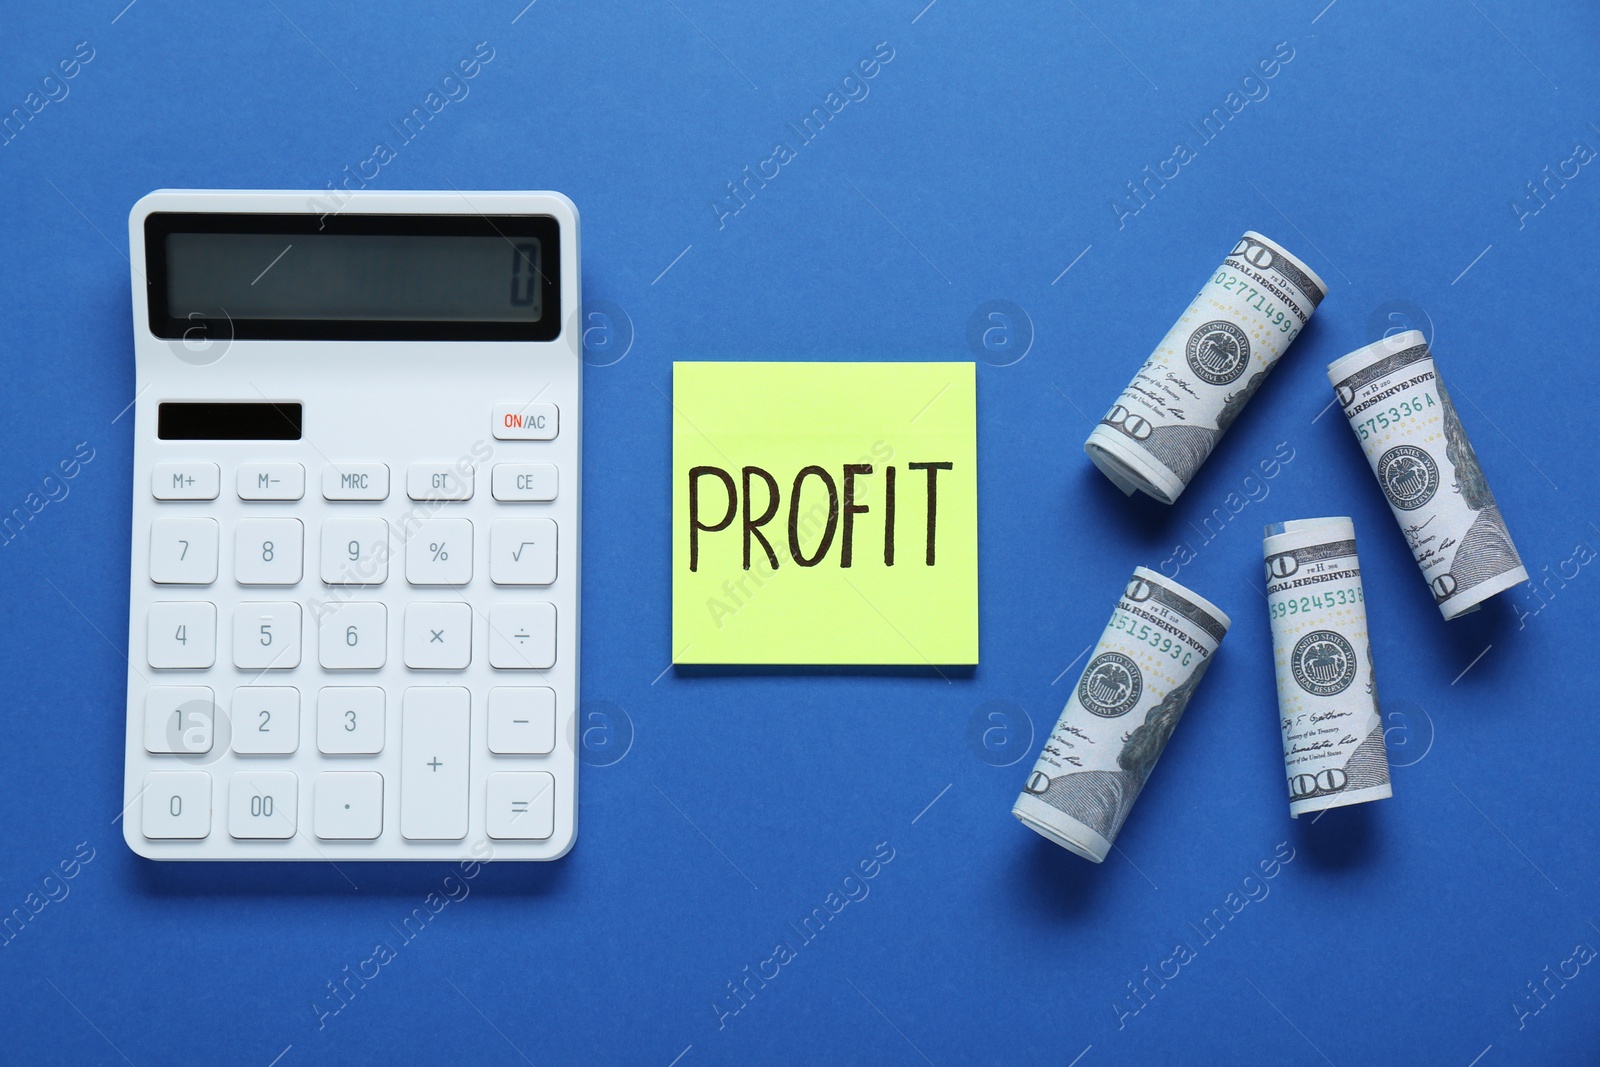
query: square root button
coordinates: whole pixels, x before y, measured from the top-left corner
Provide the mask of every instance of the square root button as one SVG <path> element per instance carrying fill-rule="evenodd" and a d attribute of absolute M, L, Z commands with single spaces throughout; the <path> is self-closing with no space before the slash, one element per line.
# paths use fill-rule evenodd
<path fill-rule="evenodd" d="M 488 776 L 487 832 L 490 838 L 501 840 L 543 840 L 552 837 L 554 824 L 554 776 L 545 772 L 496 772 Z"/>

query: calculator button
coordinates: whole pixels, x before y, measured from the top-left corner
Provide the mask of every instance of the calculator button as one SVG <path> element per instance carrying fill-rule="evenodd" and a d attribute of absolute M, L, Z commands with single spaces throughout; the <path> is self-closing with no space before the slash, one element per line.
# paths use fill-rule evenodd
<path fill-rule="evenodd" d="M 463 501 L 471 498 L 474 490 L 474 468 L 468 464 L 441 463 L 414 463 L 409 466 L 407 476 L 407 492 L 410 499 L 417 501 Z"/>
<path fill-rule="evenodd" d="M 386 609 L 383 604 L 371 602 L 347 602 L 336 605 L 329 605 L 319 623 L 319 661 L 324 668 L 339 670 L 379 669 L 386 664 Z"/>
<path fill-rule="evenodd" d="M 152 521 L 150 551 L 150 579 L 159 584 L 183 584 L 206 585 L 216 582 L 218 567 L 218 523 L 209 517 L 188 518 L 166 517 Z"/>
<path fill-rule="evenodd" d="M 243 771 L 232 774 L 229 786 L 228 819 L 230 836 L 239 839 L 289 839 L 296 835 L 298 791 L 296 774 L 284 771 Z"/>
<path fill-rule="evenodd" d="M 381 463 L 330 463 L 324 467 L 322 489 L 324 497 L 329 500 L 377 501 L 387 499 L 389 492 L 389 467 Z"/>
<path fill-rule="evenodd" d="M 376 687 L 330 687 L 320 689 L 317 704 L 317 739 L 319 752 L 331 755 L 361 754 L 367 755 L 380 753 L 383 749 L 385 732 L 385 691 Z"/>
<path fill-rule="evenodd" d="M 492 431 L 495 438 L 505 440 L 549 440 L 557 437 L 558 425 L 558 410 L 555 404 L 534 402 L 521 404 L 500 404 L 494 406 L 492 414 Z"/>
<path fill-rule="evenodd" d="M 147 692 L 145 705 L 144 742 L 146 750 L 152 753 L 203 754 L 212 749 L 215 715 L 214 695 L 211 688 L 200 686 L 151 686 Z"/>
<path fill-rule="evenodd" d="M 234 574 L 236 582 L 247 585 L 295 585 L 302 579 L 304 531 L 300 520 L 292 518 L 246 518 L 237 523 Z"/>
<path fill-rule="evenodd" d="M 141 795 L 143 835 L 149 839 L 203 839 L 209 835 L 211 816 L 212 786 L 210 774 L 204 771 L 155 771 L 146 774 Z"/>
<path fill-rule="evenodd" d="M 305 469 L 300 463 L 259 462 L 241 464 L 238 471 L 237 486 L 239 498 L 249 500 L 299 500 L 303 498 L 305 486 Z"/>
<path fill-rule="evenodd" d="M 380 837 L 382 828 L 383 800 L 383 778 L 377 772 L 326 772 L 318 775 L 315 784 L 314 817 L 314 833 L 321 839 L 370 840 Z"/>
<path fill-rule="evenodd" d="M 464 519 L 436 519 L 422 522 L 410 535 L 406 544 L 406 574 L 408 582 L 414 585 L 464 585 L 471 581 L 473 556 L 473 531 L 471 521 Z"/>
<path fill-rule="evenodd" d="M 490 692 L 488 702 L 488 748 L 495 754 L 548 754 L 554 750 L 556 697 L 552 689 L 544 687 L 495 687 Z"/>
<path fill-rule="evenodd" d="M 554 665 L 556 654 L 556 608 L 551 603 L 501 603 L 490 607 L 490 642 L 489 655 L 491 666 L 500 669 L 548 669 Z"/>
<path fill-rule="evenodd" d="M 301 606 L 292 602 L 246 602 L 237 605 L 234 612 L 233 651 L 235 666 L 247 669 L 291 669 L 299 666 L 301 659 Z"/>
<path fill-rule="evenodd" d="M 465 669 L 470 663 L 471 649 L 472 611 L 466 603 L 412 603 L 405 608 L 404 634 L 406 666 L 416 669 Z"/>
<path fill-rule="evenodd" d="M 389 557 L 389 531 L 387 521 L 380 518 L 328 519 L 321 526 L 321 579 L 327 585 L 381 585 L 387 580 Z"/>
<path fill-rule="evenodd" d="M 543 840 L 552 836 L 554 825 L 554 776 L 545 772 L 496 772 L 488 775 L 487 831 L 490 838 L 502 840 Z"/>
<path fill-rule="evenodd" d="M 400 824 L 402 836 L 410 840 L 460 840 L 468 830 L 468 762 L 470 723 L 470 697 L 468 689 L 456 687 L 413 687 L 404 691 L 402 709 Z"/>
<path fill-rule="evenodd" d="M 162 602 L 151 605 L 147 619 L 147 660 L 153 669 L 192 669 L 209 668 L 214 664 L 216 644 L 216 605 L 206 602 Z"/>
<path fill-rule="evenodd" d="M 555 581 L 557 574 L 557 525 L 550 518 L 496 520 L 491 528 L 490 547 L 490 578 L 493 583 L 503 585 L 548 585 Z"/>
<path fill-rule="evenodd" d="M 505 502 L 516 501 L 551 501 L 557 497 L 558 469 L 552 464 L 523 464 L 501 463 L 494 466 L 492 472 L 492 494 L 496 500 Z"/>
<path fill-rule="evenodd" d="M 300 695 L 297 689 L 289 687 L 242 686 L 233 691 L 231 714 L 232 750 L 237 753 L 248 755 L 287 755 L 297 751 L 299 741 Z"/>
<path fill-rule="evenodd" d="M 166 500 L 212 500 L 218 498 L 220 486 L 220 473 L 217 464 L 208 462 L 164 462 L 154 464 L 152 474 L 152 491 L 154 498 Z"/>

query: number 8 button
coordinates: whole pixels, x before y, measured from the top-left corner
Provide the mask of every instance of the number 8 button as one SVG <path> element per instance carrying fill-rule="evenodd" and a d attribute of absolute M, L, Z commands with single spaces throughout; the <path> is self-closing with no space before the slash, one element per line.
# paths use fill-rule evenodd
<path fill-rule="evenodd" d="M 242 585 L 293 585 L 301 582 L 303 566 L 303 526 L 300 520 L 292 518 L 251 518 L 239 520 L 236 533 L 235 578 Z"/>

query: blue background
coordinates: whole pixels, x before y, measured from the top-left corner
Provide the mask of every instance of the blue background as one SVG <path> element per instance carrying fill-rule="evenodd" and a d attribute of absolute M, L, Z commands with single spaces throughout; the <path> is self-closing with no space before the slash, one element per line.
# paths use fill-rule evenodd
<path fill-rule="evenodd" d="M 1536 202 L 1524 185 L 1600 139 L 1593 6 L 1504 0 L 1250 2 L 1133 12 L 1104 0 L 1048 5 L 912 0 L 887 4 L 473 2 L 370 11 L 302 0 L 217 4 L 10 5 L 0 40 L 0 112 L 17 107 L 82 39 L 95 57 L 0 153 L 4 511 L 19 505 L 82 440 L 95 457 L 1 552 L 8 736 L 0 782 L 0 911 L 19 907 L 83 841 L 94 857 L 0 952 L 7 1060 L 91 1063 L 453 1061 L 480 1063 L 1014 1062 L 1535 1063 L 1593 1061 L 1600 982 L 1591 965 L 1538 1001 L 1527 990 L 1585 945 L 1600 947 L 1594 756 L 1597 606 L 1597 495 L 1594 449 L 1600 175 L 1592 165 Z M 133 377 L 125 216 L 154 187 L 321 188 L 359 164 L 480 40 L 495 58 L 370 184 L 377 189 L 561 189 L 581 207 L 590 342 L 586 372 L 582 832 L 565 861 L 462 872 L 440 865 L 331 866 L 163 866 L 134 858 L 120 839 L 123 701 Z M 668 669 L 670 361 L 721 359 L 979 359 L 982 665 L 970 675 L 681 672 Z M 1233 613 L 1234 629 L 1107 863 L 1091 866 L 1020 827 L 1008 808 L 1131 567 L 1161 563 L 1185 540 L 1199 552 L 1179 577 Z M 1122 498 L 1080 452 L 1091 426 L 1244 229 L 1259 228 L 1316 267 L 1332 293 L 1177 507 Z M 1266 521 L 1352 513 L 1360 536 L 1394 775 L 1394 799 L 1296 824 L 1287 819 L 1258 534 Z M 1400 324 L 1428 331 L 1528 568 L 1539 579 L 1460 622 L 1442 623 L 1329 391 L 1325 364 Z M 883 40 L 895 58 L 734 215 L 711 205 Z M 882 841 L 895 858 L 736 1015 L 712 1006 Z M 1283 41 L 1294 58 L 1134 215 L 1110 206 Z M 1208 943 L 1191 930 L 1277 852 L 1295 857 Z M 382 940 L 396 956 L 340 1007 L 326 992 Z M 1182 940 L 1197 956 L 1141 1005 L 1127 991 Z M 471 888 L 405 943 L 393 925 L 449 884 Z M 1009 330 L 982 337 L 989 301 L 1007 301 Z M 1279 447 L 1294 455 L 1269 481 L 1246 480 Z"/>

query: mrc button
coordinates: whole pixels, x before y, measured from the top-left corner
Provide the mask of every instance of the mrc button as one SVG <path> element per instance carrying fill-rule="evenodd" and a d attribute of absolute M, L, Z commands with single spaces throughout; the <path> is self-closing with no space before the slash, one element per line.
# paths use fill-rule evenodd
<path fill-rule="evenodd" d="M 526 403 L 522 404 L 502 404 L 494 406 L 492 416 L 492 431 L 495 438 L 505 440 L 549 440 L 557 437 L 558 423 L 558 411 L 556 405 L 548 403 Z"/>
<path fill-rule="evenodd" d="M 329 500 L 355 500 L 376 501 L 386 499 L 389 493 L 389 468 L 383 463 L 341 463 L 324 466 L 322 485 L 323 496 Z"/>

